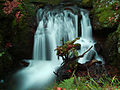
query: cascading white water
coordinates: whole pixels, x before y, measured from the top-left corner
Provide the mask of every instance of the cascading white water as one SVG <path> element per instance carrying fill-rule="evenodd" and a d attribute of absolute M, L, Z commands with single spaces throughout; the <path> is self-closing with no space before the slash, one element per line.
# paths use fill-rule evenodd
<path fill-rule="evenodd" d="M 81 11 L 82 18 L 81 22 L 82 32 L 81 38 L 83 38 L 90 41 L 90 40 L 93 41 L 92 38 L 92 28 L 90 22 L 89 16 L 88 16 L 87 12 Z"/>
<path fill-rule="evenodd" d="M 61 45 L 62 42 L 59 40 L 62 40 L 63 37 L 65 41 L 72 40 L 77 37 L 78 37 L 78 16 L 70 12 L 72 11 L 66 10 L 62 10 L 58 12 L 58 10 L 52 10 L 40 9 L 37 13 L 37 19 L 38 25 L 34 38 L 34 43 L 33 60 L 31 60 L 31 64 L 26 68 L 20 71 L 16 74 L 17 79 L 20 78 L 17 89 L 15 90 L 44 90 L 44 89 L 46 86 L 47 85 L 54 81 L 55 76 L 53 72 L 56 69 L 60 66 L 61 61 L 57 60 L 55 49 L 56 47 Z M 92 29 L 88 15 L 89 14 L 83 11 L 85 10 L 81 10 L 82 19 L 81 22 L 82 32 L 81 39 L 76 42 L 81 44 L 81 50 L 79 50 L 79 54 L 81 54 L 86 51 L 89 47 L 95 44 L 92 38 Z M 85 62 L 90 60 L 89 55 L 90 57 L 90 52 L 95 52 L 95 59 L 99 60 L 103 60 L 99 58 L 94 48 L 92 48 L 84 57 L 79 59 L 78 62 L 81 63 L 85 63 Z"/>
<path fill-rule="evenodd" d="M 87 50 L 92 46 L 93 46 L 93 48 L 88 52 L 84 55 L 85 56 L 81 58 L 77 61 L 82 64 L 86 62 L 91 60 L 92 58 L 92 57 L 97 60 L 100 61 L 102 61 L 103 64 L 105 62 L 103 62 L 102 58 L 100 58 L 94 48 L 94 46 L 95 43 L 92 37 L 92 29 L 89 17 L 89 12 L 87 10 L 81 9 L 82 20 L 81 21 L 81 36 L 80 40 L 79 40 L 75 43 L 80 43 L 81 44 L 81 48 L 78 52 L 80 53 L 78 54 L 81 54 Z"/>
<path fill-rule="evenodd" d="M 58 45 L 61 45 L 61 41 L 59 40 L 62 40 L 63 37 L 65 41 L 72 40 L 77 37 L 78 32 L 77 27 L 78 27 L 76 21 L 74 24 L 72 20 L 77 21 L 77 15 L 72 14 L 70 11 L 64 11 L 60 13 L 54 15 L 55 11 L 48 11 L 47 14 L 44 10 L 44 12 L 42 12 L 41 8 L 39 12 L 38 10 L 38 15 L 36 16 L 40 16 L 41 15 L 41 11 L 43 14 L 43 16 L 41 20 L 39 21 L 39 20 L 36 20 L 40 22 L 39 23 L 38 26 L 37 30 L 35 34 L 34 43 L 34 48 L 33 59 L 36 60 L 53 60 L 57 59 L 56 56 L 56 54 L 54 50 Z"/>

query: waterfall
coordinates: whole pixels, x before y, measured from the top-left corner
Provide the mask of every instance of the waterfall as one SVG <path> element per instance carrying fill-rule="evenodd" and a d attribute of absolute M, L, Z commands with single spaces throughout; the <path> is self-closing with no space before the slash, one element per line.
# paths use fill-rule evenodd
<path fill-rule="evenodd" d="M 60 65 L 62 60 L 57 60 L 56 53 L 54 50 L 57 48 L 55 47 L 62 45 L 62 43 L 61 41 L 63 37 L 65 41 L 76 39 L 74 38 L 78 37 L 78 15 L 73 14 L 70 10 L 58 9 L 51 10 L 49 9 L 39 9 L 37 13 L 37 18 L 38 26 L 36 32 L 34 36 L 34 42 L 33 59 L 28 67 L 23 69 L 17 73 L 16 73 L 15 77 L 17 78 L 18 84 L 17 86 L 16 84 L 17 89 L 15 90 L 44 90 L 45 87 L 50 84 L 54 82 L 55 76 L 53 72 L 56 69 L 61 66 Z M 85 52 L 89 47 L 93 46 L 94 47 L 95 42 L 94 41 L 92 38 L 92 28 L 90 22 L 89 15 L 88 11 L 87 13 L 84 9 L 81 9 L 82 20 L 81 21 L 81 38 L 75 43 L 79 43 L 81 44 L 81 48 L 82 49 L 78 50 L 80 56 L 83 52 Z M 78 62 L 80 63 L 84 63 L 90 60 L 94 55 L 94 59 L 101 61 L 103 60 L 97 55 L 97 53 L 94 48 L 93 48 L 88 52 L 86 53 L 84 57 L 79 59 Z"/>
<path fill-rule="evenodd" d="M 80 43 L 81 45 L 81 49 L 77 52 L 79 52 L 79 56 L 80 55 L 87 50 L 92 46 L 93 46 L 93 48 L 88 52 L 84 55 L 84 57 L 79 59 L 78 62 L 82 64 L 86 62 L 92 60 L 90 59 L 95 59 L 99 61 L 102 61 L 102 63 L 104 63 L 102 59 L 102 58 L 98 56 L 97 52 L 95 50 L 94 46 L 95 44 L 95 43 L 92 37 L 92 28 L 89 17 L 89 12 L 87 10 L 81 9 L 82 20 L 81 21 L 81 35 L 80 40 L 79 40 L 75 43 Z"/>
<path fill-rule="evenodd" d="M 77 18 L 79 16 L 75 15 L 69 11 L 65 11 L 58 13 L 55 12 L 57 11 L 49 11 L 47 12 L 41 9 L 40 9 L 37 14 L 38 20 L 37 18 L 38 23 L 38 27 L 34 37 L 34 48 L 33 59 L 36 60 L 52 60 L 57 59 L 56 56 L 56 52 L 54 51 L 57 47 L 57 46 L 61 45 L 61 41 L 63 37 L 65 41 L 72 40 L 77 37 L 78 33 Z"/>
<path fill-rule="evenodd" d="M 89 16 L 88 16 L 87 12 L 81 11 L 82 18 L 81 22 L 82 32 L 81 38 L 83 38 L 90 41 L 90 40 L 93 41 L 92 38 L 92 28 L 90 22 Z"/>

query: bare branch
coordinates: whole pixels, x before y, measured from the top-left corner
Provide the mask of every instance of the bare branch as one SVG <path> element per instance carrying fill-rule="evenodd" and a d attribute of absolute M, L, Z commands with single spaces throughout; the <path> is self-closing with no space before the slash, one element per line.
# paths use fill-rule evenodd
<path fill-rule="evenodd" d="M 76 57 L 74 57 L 68 60 L 63 60 L 65 61 L 61 64 L 65 63 L 63 64 L 67 64 L 69 62 L 74 61 L 79 58 L 83 57 L 93 46 L 90 47 L 90 48 L 81 55 Z"/>
<path fill-rule="evenodd" d="M 79 58 L 82 57 L 94 46 L 92 46 L 86 51 L 81 55 L 77 57 Z"/>

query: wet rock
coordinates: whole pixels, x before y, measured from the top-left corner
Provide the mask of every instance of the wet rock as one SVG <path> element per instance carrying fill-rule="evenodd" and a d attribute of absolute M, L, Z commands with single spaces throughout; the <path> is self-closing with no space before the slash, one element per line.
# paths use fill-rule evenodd
<path fill-rule="evenodd" d="M 66 79 L 70 78 L 71 77 L 74 70 L 75 70 L 75 72 L 74 72 L 76 76 L 78 73 L 78 72 L 85 71 L 87 71 L 87 69 L 96 64 L 97 64 L 101 65 L 102 63 L 102 62 L 94 59 L 92 60 L 91 60 L 87 62 L 84 64 L 77 63 L 79 64 L 76 66 L 76 71 L 75 68 L 75 66 L 71 66 L 74 64 L 72 62 L 70 66 L 68 65 L 70 64 L 66 64 L 62 65 L 56 72 L 53 73 L 58 77 L 56 78 L 58 82 L 63 80 Z M 75 63 L 75 65 L 76 65 L 76 64 Z"/>
<path fill-rule="evenodd" d="M 99 42 L 94 45 L 95 49 L 100 56 L 102 53 L 102 47 L 100 43 Z"/>
<path fill-rule="evenodd" d="M 74 12 L 75 11 L 71 8 L 66 7 L 66 8 L 63 9 L 66 10 L 70 10 L 73 14 Z"/>
<path fill-rule="evenodd" d="M 59 82 L 64 80 L 65 79 L 69 79 L 70 78 L 72 73 L 70 69 L 70 67 L 69 69 L 67 65 L 64 65 L 62 66 L 55 72 L 53 73 L 57 76 L 56 80 Z"/>
<path fill-rule="evenodd" d="M 84 64 L 78 64 L 78 70 L 82 71 L 86 71 L 88 68 L 97 63 L 98 64 L 102 64 L 102 62 L 94 59 L 92 60 L 91 60 L 87 62 Z"/>
<path fill-rule="evenodd" d="M 96 52 L 94 50 L 90 50 L 92 51 L 89 51 L 86 59 L 89 60 L 93 60 L 95 58 Z"/>
<path fill-rule="evenodd" d="M 94 31 L 95 30 L 101 30 L 101 28 L 102 30 L 101 25 L 97 17 L 92 14 L 94 13 L 90 13 L 91 23 Z"/>
<path fill-rule="evenodd" d="M 24 67 L 25 67 L 29 66 L 30 62 L 27 60 L 23 60 L 19 63 Z"/>

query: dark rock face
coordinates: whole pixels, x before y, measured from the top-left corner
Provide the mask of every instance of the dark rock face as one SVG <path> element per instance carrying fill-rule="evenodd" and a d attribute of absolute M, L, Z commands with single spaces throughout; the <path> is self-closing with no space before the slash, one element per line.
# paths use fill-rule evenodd
<path fill-rule="evenodd" d="M 92 18 L 92 20 L 91 18 L 93 30 L 101 30 L 102 29 L 101 26 L 100 21 L 99 23 L 98 18 L 92 15 L 89 17 Z"/>
<path fill-rule="evenodd" d="M 63 80 L 66 79 L 70 78 L 73 74 L 74 73 L 77 77 L 79 73 L 82 72 L 87 72 L 88 69 L 92 69 L 90 68 L 94 66 L 94 70 L 93 68 L 91 73 L 94 74 L 92 73 L 97 74 L 95 73 L 99 74 L 103 74 L 100 72 L 95 72 L 96 73 L 92 72 L 97 69 L 97 71 L 99 70 L 100 71 L 102 70 L 99 68 L 95 68 L 98 67 L 100 65 L 101 68 L 102 62 L 97 60 L 92 59 L 94 60 L 91 60 L 85 63 L 86 64 L 81 64 L 76 62 L 77 64 L 76 68 L 74 67 L 75 68 L 71 67 L 71 65 L 69 67 L 69 64 L 74 64 L 73 63 L 65 64 L 60 67 L 56 72 L 54 72 L 57 77 L 58 78 L 56 78 L 58 82 Z"/>
<path fill-rule="evenodd" d="M 119 44 L 119 36 L 118 38 L 117 33 L 113 33 L 113 35 L 110 35 L 106 41 L 104 45 L 104 52 L 106 60 L 106 63 L 113 65 L 119 66 L 120 55 L 119 51 L 119 47 L 117 47 Z"/>
<path fill-rule="evenodd" d="M 78 34 L 79 38 L 81 34 L 81 22 L 82 16 L 79 11 L 78 18 Z"/>
<path fill-rule="evenodd" d="M 31 35 L 29 32 L 30 35 L 26 34 L 28 35 L 23 37 L 18 37 L 21 38 L 21 42 L 16 42 L 16 45 L 13 47 L 9 49 L 9 51 L 13 57 L 19 61 L 19 60 L 26 59 L 32 59 L 33 45 L 33 40 L 34 36 L 33 38 L 32 32 Z M 22 41 L 23 38 L 26 38 L 27 36 L 27 39 L 25 39 Z M 24 43 L 25 40 L 26 43 Z"/>
<path fill-rule="evenodd" d="M 63 65 L 55 72 L 53 73 L 57 76 L 56 80 L 59 82 L 64 80 L 65 79 L 69 79 L 71 77 L 72 73 L 70 69 L 67 65 Z"/>
<path fill-rule="evenodd" d="M 89 51 L 87 56 L 87 60 L 93 60 L 96 54 L 94 50 L 90 50 L 92 51 Z"/>
<path fill-rule="evenodd" d="M 99 43 L 97 43 L 94 45 L 96 52 L 97 50 L 98 55 L 101 55 L 102 57 L 103 53 L 103 49 L 101 43 L 97 42 Z"/>
<path fill-rule="evenodd" d="M 20 63 L 22 67 L 26 67 L 29 66 L 30 62 L 27 60 L 22 60 Z"/>

